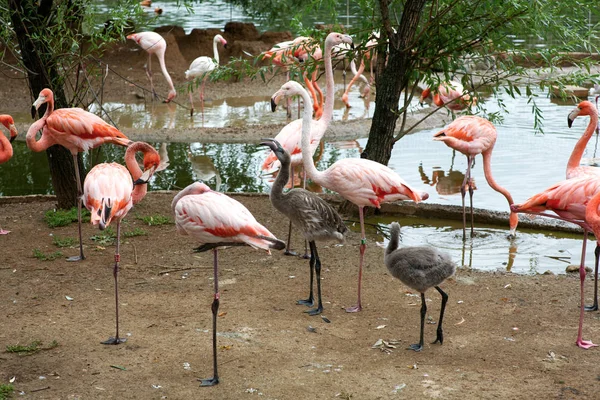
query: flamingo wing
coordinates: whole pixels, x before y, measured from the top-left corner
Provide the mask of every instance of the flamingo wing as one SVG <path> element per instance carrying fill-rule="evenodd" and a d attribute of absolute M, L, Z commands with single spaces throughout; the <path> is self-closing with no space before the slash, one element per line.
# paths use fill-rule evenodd
<path fill-rule="evenodd" d="M 211 191 L 206 193 L 185 196 L 178 201 L 175 207 L 175 219 L 177 227 L 179 233 L 192 236 L 202 243 L 239 242 L 245 243 L 255 248 L 260 248 L 268 251 L 273 242 L 261 238 L 266 237 L 276 239 L 274 235 L 257 221 L 246 207 L 237 201 L 221 193 Z"/>
<path fill-rule="evenodd" d="M 202 56 L 195 59 L 190 65 L 189 69 L 185 73 L 186 79 L 189 79 L 191 77 L 199 77 L 203 75 L 216 69 L 217 65 L 213 59 L 206 56 Z"/>
<path fill-rule="evenodd" d="M 159 34 L 155 32 L 140 32 L 128 36 L 129 39 L 133 39 L 141 48 L 151 54 L 156 52 L 162 49 L 166 49 L 166 42 L 163 37 Z"/>
<path fill-rule="evenodd" d="M 475 116 L 461 116 L 455 120 L 446 127 L 434 135 L 434 140 L 443 141 L 446 145 L 467 155 L 474 155 L 479 154 L 493 147 L 497 137 L 497 133 L 495 128 L 491 122 L 483 118 Z"/>
<path fill-rule="evenodd" d="M 396 173 L 385 165 L 366 159 L 342 159 L 334 164 L 322 174 L 327 177 L 327 182 L 323 182 L 323 186 L 337 191 L 350 201 L 360 206 L 374 206 L 380 208 L 380 203 L 400 200 L 411 200 L 418 202 L 426 198 L 426 194 L 418 192 L 412 188 Z"/>
<path fill-rule="evenodd" d="M 281 145 L 291 156 L 291 165 L 296 166 L 302 163 L 301 137 L 302 133 L 302 119 L 298 119 L 291 122 L 284 127 L 274 139 L 278 141 Z M 324 134 L 326 126 L 324 126 L 322 122 L 318 121 L 312 120 L 311 125 L 311 137 L 309 145 L 313 155 L 320 141 Z M 261 169 L 267 171 L 273 171 L 278 169 L 280 164 L 274 153 L 269 150 L 268 154 L 263 163 Z"/>
<path fill-rule="evenodd" d="M 102 228 L 108 226 L 112 220 L 121 220 L 133 206 L 132 195 L 133 187 L 131 175 L 125 167 L 116 163 L 103 163 L 97 165 L 88 173 L 84 182 L 83 204 L 91 213 L 91 222 L 94 226 L 100 223 Z"/>

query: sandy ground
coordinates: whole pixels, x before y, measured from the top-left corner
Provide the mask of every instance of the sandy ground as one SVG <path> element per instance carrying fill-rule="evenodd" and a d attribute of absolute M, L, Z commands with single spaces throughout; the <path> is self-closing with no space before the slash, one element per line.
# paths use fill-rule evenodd
<path fill-rule="evenodd" d="M 388 274 L 383 263 L 383 251 L 373 244 L 383 238 L 374 231 L 369 231 L 364 282 L 364 311 L 349 315 L 342 308 L 355 303 L 359 236 L 355 226 L 344 246 L 320 245 L 325 312 L 330 324 L 318 316 L 310 317 L 294 302 L 308 294 L 308 265 L 306 260 L 244 248 L 232 248 L 220 252 L 221 305 L 218 329 L 219 386 L 201 389 L 196 379 L 212 375 L 211 346 L 212 254 L 192 252 L 196 244 L 187 237 L 177 237 L 174 225 L 148 226 L 139 218 L 146 216 L 170 216 L 171 193 L 151 193 L 127 216 L 123 232 L 143 229 L 148 235 L 126 238 L 121 250 L 120 299 L 121 332 L 129 339 L 118 347 L 99 344 L 114 333 L 114 306 L 112 268 L 115 246 L 96 242 L 89 238 L 100 233 L 90 225 L 84 225 L 85 262 L 68 264 L 63 258 L 77 253 L 76 247 L 56 248 L 52 237 L 76 237 L 76 224 L 50 230 L 43 220 L 43 213 L 54 206 L 51 201 L 0 205 L 0 224 L 13 232 L 0 238 L 5 260 L 0 268 L 0 312 L 4 321 L 0 333 L 0 348 L 41 341 L 45 347 L 56 341 L 58 346 L 28 355 L 0 352 L 0 383 L 14 379 L 15 399 L 187 399 L 191 398 L 340 399 L 430 398 L 469 399 L 597 398 L 599 349 L 584 351 L 575 346 L 578 310 L 578 276 L 554 275 L 519 276 L 508 273 L 484 273 L 459 268 L 455 277 L 443 285 L 450 297 L 444 322 L 445 344 L 432 346 L 441 302 L 436 291 L 427 292 L 428 320 L 425 330 L 426 346 L 419 354 L 404 348 L 418 340 L 420 298 Z M 264 196 L 237 196 L 239 201 L 280 238 L 285 238 L 286 224 Z M 583 337 L 600 342 L 599 313 L 587 313 Z M 63 256 L 53 261 L 42 261 L 32 256 L 35 248 L 47 255 L 60 250 Z M 388 353 L 372 347 L 379 339 L 399 341 Z M 294 246 L 302 247 L 299 235 L 293 235 Z"/>
<path fill-rule="evenodd" d="M 404 349 L 418 340 L 420 298 L 390 276 L 383 265 L 383 251 L 373 244 L 382 237 L 374 231 L 369 232 L 364 281 L 364 311 L 347 315 L 343 308 L 355 303 L 359 236 L 354 226 L 345 246 L 319 246 L 324 268 L 322 279 L 327 324 L 320 316 L 310 317 L 294 302 L 308 294 L 308 261 L 244 248 L 230 248 L 220 253 L 221 304 L 218 331 L 220 385 L 201 389 L 196 380 L 212 374 L 211 347 L 212 255 L 193 253 L 194 241 L 176 235 L 174 225 L 147 226 L 138 216 L 171 216 L 170 203 L 174 193 L 150 193 L 125 219 L 124 232 L 143 229 L 148 235 L 125 238 L 121 251 L 120 297 L 121 331 L 129 340 L 120 346 L 104 346 L 99 343 L 114 333 L 114 305 L 112 271 L 115 246 L 91 240 L 99 232 L 90 225 L 84 226 L 85 262 L 74 264 L 63 259 L 77 253 L 76 247 L 58 248 L 52 238 L 76 238 L 76 225 L 51 229 L 43 221 L 44 212 L 54 207 L 53 201 L 0 203 L 0 225 L 13 233 L 0 237 L 3 261 L 0 265 L 0 385 L 13 381 L 16 399 L 188 399 L 192 398 L 339 399 L 437 398 L 452 399 L 598 399 L 600 349 L 582 350 L 575 346 L 579 307 L 578 276 L 554 275 L 519 276 L 508 273 L 481 273 L 460 267 L 455 277 L 443 285 L 450 297 L 444 322 L 445 340 L 443 346 L 427 344 L 420 354 Z M 140 85 L 146 85 L 143 67 L 146 57 L 128 42 L 106 56 L 116 72 Z M 2 112 L 28 109 L 32 100 L 24 80 L 15 73 L 3 75 L 0 102 Z M 264 196 L 235 195 L 279 238 L 285 238 L 287 224 Z M 281 82 L 273 81 L 268 85 L 250 81 L 213 84 L 224 97 L 251 93 L 272 94 Z M 225 133 L 237 139 L 254 140 L 279 130 L 277 126 L 258 129 L 193 130 L 196 140 Z M 439 295 L 434 291 L 427 294 L 428 316 L 426 343 L 434 340 L 439 311 Z M 106 95 L 134 97 L 136 89 L 110 73 Z M 599 312 L 586 313 L 584 337 L 600 343 Z M 44 349 L 27 355 L 4 351 L 6 346 L 27 345 L 40 340 Z M 33 256 L 35 248 L 46 254 L 63 252 L 55 261 L 43 261 Z M 398 342 L 386 352 L 372 347 L 379 339 Z M 163 77 L 156 73 L 157 90 L 166 93 Z M 173 73 L 176 85 L 184 85 L 181 70 Z M 295 232 L 294 247 L 301 247 L 301 238 Z M 591 283 L 588 279 L 587 302 L 591 302 Z M 181 51 L 185 62 L 191 53 L 189 48 Z M 187 96 L 181 95 L 176 99 L 185 105 Z M 128 64 L 114 61 L 127 58 Z"/>

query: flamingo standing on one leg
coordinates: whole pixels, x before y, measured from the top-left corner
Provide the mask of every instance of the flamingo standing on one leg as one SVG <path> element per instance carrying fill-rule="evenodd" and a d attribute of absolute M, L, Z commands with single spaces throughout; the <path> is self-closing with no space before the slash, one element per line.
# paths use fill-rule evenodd
<path fill-rule="evenodd" d="M 496 129 L 492 123 L 485 119 L 477 116 L 463 116 L 458 118 L 442 130 L 434 134 L 433 140 L 443 142 L 448 146 L 464 154 L 467 158 L 467 171 L 461 188 L 463 212 L 463 241 L 466 237 L 466 221 L 465 198 L 466 191 L 468 186 L 470 198 L 471 228 L 471 237 L 473 234 L 473 206 L 472 202 L 473 192 L 473 185 L 471 175 L 471 166 L 476 155 L 481 154 L 483 158 L 483 165 L 485 177 L 491 188 L 500 193 L 507 199 L 509 206 L 513 204 L 513 200 L 509 191 L 497 184 L 492 175 L 491 168 L 491 156 L 496 141 L 497 135 Z M 518 217 L 515 213 L 511 212 L 509 220 L 510 231 L 510 235 L 514 237 L 518 221 Z"/>
<path fill-rule="evenodd" d="M 420 340 L 418 344 L 411 344 L 408 349 L 416 351 L 422 351 L 424 342 L 424 332 L 425 318 L 427 309 L 424 291 L 434 286 L 442 297 L 440 316 L 438 322 L 436 339 L 432 344 L 438 343 L 443 344 L 443 334 L 442 323 L 448 295 L 438 286 L 444 281 L 455 273 L 456 266 L 449 254 L 442 252 L 431 246 L 416 246 L 399 248 L 400 225 L 394 221 L 390 226 L 390 240 L 384 254 L 384 261 L 390 274 L 411 288 L 420 292 L 421 302 Z"/>
<path fill-rule="evenodd" d="M 325 41 L 325 51 L 323 56 L 325 67 L 326 91 L 327 93 L 322 116 L 319 120 L 308 119 L 304 118 L 293 121 L 285 126 L 274 139 L 278 141 L 282 146 L 291 156 L 292 178 L 294 175 L 294 167 L 302 164 L 303 151 L 309 151 L 309 157 L 312 157 L 331 121 L 333 116 L 334 98 L 334 80 L 332 62 L 332 50 L 334 46 L 342 43 L 346 43 L 352 46 L 352 37 L 334 32 L 328 35 Z M 273 152 L 271 151 L 266 158 L 262 166 L 262 170 L 271 170 L 277 168 L 280 164 Z M 310 142 L 307 150 L 303 150 L 301 146 L 302 131 L 304 123 L 310 123 Z M 285 254 L 295 254 L 290 251 L 291 221 L 290 221 L 287 245 Z M 310 99 L 305 104 L 305 106 L 310 105 Z"/>
<path fill-rule="evenodd" d="M 201 381 L 201 386 L 212 386 L 219 383 L 217 368 L 217 349 L 216 341 L 217 317 L 220 296 L 218 282 L 218 248 L 224 246 L 248 245 L 254 248 L 268 250 L 273 249 L 282 250 L 286 244 L 279 240 L 267 229 L 256 221 L 248 209 L 240 203 L 224 194 L 213 191 L 203 183 L 197 182 L 190 185 L 181 191 L 173 198 L 172 205 L 178 234 L 191 236 L 203 244 L 196 251 L 213 250 L 214 298 L 211 308 L 212 312 L 213 332 L 213 377 Z"/>
<path fill-rule="evenodd" d="M 579 225 L 583 229 L 584 233 L 580 266 L 580 279 L 581 303 L 578 333 L 576 343 L 580 347 L 586 349 L 595 345 L 590 341 L 582 340 L 582 330 L 585 306 L 583 291 L 586 273 L 584 265 L 588 232 L 592 230 L 586 217 L 586 208 L 589 208 L 590 199 L 600 193 L 600 178 L 588 176 L 582 176 L 559 182 L 542 192 L 531 197 L 523 203 L 511 205 L 511 211 L 545 216 L 559 219 Z M 599 246 L 596 250 L 596 263 L 599 255 Z M 547 214 L 546 211 L 551 211 L 557 215 Z"/>
<path fill-rule="evenodd" d="M 412 200 L 416 202 L 429 198 L 427 193 L 415 191 L 396 173 L 388 167 L 379 163 L 366 159 L 351 158 L 339 160 L 324 171 L 318 171 L 313 163 L 309 139 L 312 127 L 311 120 L 310 99 L 306 90 L 298 82 L 290 81 L 282 86 L 273 96 L 271 100 L 273 109 L 281 97 L 287 97 L 297 95 L 302 96 L 305 105 L 302 129 L 302 158 L 304 170 L 310 179 L 317 184 L 331 190 L 336 191 L 346 199 L 358 206 L 361 229 L 361 238 L 359 265 L 358 290 L 358 300 L 356 306 L 347 308 L 346 312 L 356 312 L 362 310 L 361 299 L 361 292 L 362 272 L 366 242 L 363 211 L 365 206 L 374 206 L 379 208 L 381 203 L 391 202 L 399 200 Z"/>
<path fill-rule="evenodd" d="M 281 169 L 274 183 L 270 193 L 270 200 L 274 207 L 292 221 L 302 232 L 305 238 L 310 243 L 311 255 L 309 266 L 310 270 L 310 286 L 309 297 L 305 300 L 300 300 L 296 303 L 312 307 L 314 303 L 313 288 L 313 271 L 316 275 L 318 301 L 317 308 L 306 311 L 310 315 L 317 315 L 323 311 L 321 292 L 321 264 L 315 241 L 326 241 L 335 240 L 342 243 L 348 230 L 335 209 L 316 194 L 304 189 L 296 188 L 284 193 L 283 189 L 289 179 L 290 169 L 290 156 L 275 139 L 263 139 L 262 145 L 270 147 L 281 162 Z"/>
<path fill-rule="evenodd" d="M 91 223 L 99 226 L 100 230 L 104 230 L 114 220 L 117 225 L 117 238 L 113 273 L 115 290 L 116 324 L 116 334 L 101 344 L 120 344 L 127 340 L 119 337 L 119 314 L 118 277 L 120 257 L 120 239 L 121 221 L 132 207 L 143 199 L 147 191 L 147 182 L 155 172 L 165 169 L 169 163 L 162 162 L 157 151 L 147 143 L 141 142 L 135 142 L 128 147 L 125 156 L 127 168 L 117 163 L 105 163 L 99 164 L 92 168 L 86 177 L 84 184 L 83 201 L 85 207 L 91 212 Z M 145 171 L 141 170 L 135 158 L 135 154 L 141 151 L 144 155 L 143 163 Z"/>
<path fill-rule="evenodd" d="M 148 53 L 148 62 L 146 66 L 146 73 L 150 82 L 152 92 L 154 97 L 158 97 L 157 96 L 153 83 L 151 67 L 151 58 L 152 54 L 156 54 L 161 69 L 170 89 L 165 103 L 168 103 L 176 97 L 176 91 L 174 87 L 173 82 L 169 74 L 165 64 L 165 54 L 167 45 L 165 39 L 159 34 L 155 32 L 141 32 L 139 33 L 134 33 L 127 36 L 127 39 L 132 39 L 144 50 Z"/>
<path fill-rule="evenodd" d="M 47 103 L 46 112 L 40 119 L 32 124 L 27 132 L 26 139 L 27 146 L 34 152 L 40 152 L 55 144 L 61 145 L 69 150 L 73 157 L 75 175 L 78 191 L 77 195 L 78 209 L 78 225 L 80 252 L 79 256 L 70 257 L 68 261 L 78 261 L 84 259 L 81 225 L 81 197 L 83 193 L 77 157 L 78 152 L 86 151 L 106 143 L 111 143 L 126 146 L 131 144 L 130 140 L 116 128 L 110 125 L 96 115 L 79 108 L 66 108 L 54 110 L 53 92 L 47 88 L 41 91 L 38 98 L 33 104 L 37 110 L 42 104 Z M 43 130 L 40 140 L 36 141 L 36 135 L 39 130 Z"/>
<path fill-rule="evenodd" d="M 11 158 L 13 154 L 13 149 L 11 144 L 17 136 L 18 133 L 13 120 L 12 116 L 8 115 L 0 115 L 0 123 L 4 125 L 8 129 L 10 133 L 10 139 L 6 138 L 7 137 L 0 133 L 0 164 L 7 162 Z M 11 232 L 0 227 L 0 235 L 5 235 Z"/>
<path fill-rule="evenodd" d="M 227 42 L 219 33 L 213 37 L 213 49 L 214 59 L 206 56 L 202 56 L 195 59 L 190 65 L 189 69 L 184 73 L 187 80 L 202 76 L 202 83 L 199 89 L 199 96 L 201 103 L 202 116 L 204 113 L 204 91 L 205 85 L 210 73 L 219 66 L 219 55 L 217 45 L 220 41 L 226 49 L 227 45 Z M 194 108 L 193 104 L 192 91 L 189 91 L 191 108 L 189 116 L 193 116 Z"/>

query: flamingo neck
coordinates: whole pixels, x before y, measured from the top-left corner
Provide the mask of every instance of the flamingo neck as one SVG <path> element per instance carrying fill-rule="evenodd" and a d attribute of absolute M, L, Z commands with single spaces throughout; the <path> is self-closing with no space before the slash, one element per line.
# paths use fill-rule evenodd
<path fill-rule="evenodd" d="M 136 153 L 140 151 L 144 153 L 144 156 L 149 150 L 143 145 L 146 143 L 136 142 L 127 148 L 125 155 L 125 162 L 128 169 L 134 181 L 140 178 L 143 173 L 137 162 L 135 158 Z M 145 196 L 147 192 L 147 183 L 145 184 L 139 184 L 135 186 L 132 192 L 132 198 L 133 204 L 136 204 L 142 200 Z"/>
<path fill-rule="evenodd" d="M 13 149 L 11 144 L 8 138 L 2 134 L 0 132 L 0 164 L 5 162 L 7 161 L 12 157 L 13 153 Z"/>
<path fill-rule="evenodd" d="M 514 203 L 512 196 L 509 191 L 498 184 L 493 177 L 491 169 L 491 157 L 493 148 L 491 148 L 483 153 L 482 151 L 484 174 L 486 179 L 490 187 L 504 196 L 508 202 L 509 210 Z M 511 210 L 509 218 L 509 223 L 511 234 L 514 236 L 518 222 L 518 217 L 516 213 Z"/>
<path fill-rule="evenodd" d="M 220 64 L 218 49 L 217 45 L 218 39 L 215 38 L 213 41 L 213 48 L 214 58 L 218 67 L 219 63 Z"/>
<path fill-rule="evenodd" d="M 312 111 L 310 105 L 310 98 L 308 93 L 303 87 L 299 94 L 302 97 L 304 104 L 302 123 L 301 142 L 301 151 L 303 166 L 308 177 L 310 177 L 315 183 L 319 183 L 321 180 L 322 173 L 317 170 L 314 164 L 312 157 L 313 153 L 310 148 L 310 141 L 312 122 Z M 325 112 L 320 121 L 324 121 L 326 117 Z M 328 95 L 328 99 L 333 97 Z"/>
<path fill-rule="evenodd" d="M 567 178 L 570 178 L 570 172 L 579 166 L 587 144 L 595 131 L 598 124 L 598 113 L 591 113 L 589 123 L 585 131 L 581 137 L 578 141 L 569 159 L 567 166 Z"/>
<path fill-rule="evenodd" d="M 281 166 L 274 182 L 272 188 L 270 192 L 270 197 L 273 204 L 277 203 L 281 203 L 286 194 L 283 191 L 285 186 L 289 180 L 290 176 L 290 172 L 291 160 L 288 154 L 281 161 L 280 159 Z"/>
<path fill-rule="evenodd" d="M 332 55 L 333 43 L 327 39 L 325 42 L 324 64 L 325 68 L 326 90 L 327 95 L 325 100 L 323 113 L 321 119 L 327 126 L 332 119 L 334 103 L 334 80 L 332 62 Z"/>
<path fill-rule="evenodd" d="M 26 143 L 29 149 L 35 152 L 40 152 L 57 143 L 53 140 L 52 140 L 50 135 L 41 135 L 40 140 L 36 140 L 37 133 L 45 127 L 47 118 L 53 113 L 54 107 L 53 98 L 50 98 L 46 103 L 47 107 L 45 112 L 43 116 L 38 120 L 31 125 L 27 132 L 26 137 Z"/>
<path fill-rule="evenodd" d="M 166 67 L 165 60 L 165 51 L 161 51 L 163 52 L 157 53 L 157 56 L 161 70 L 169 86 L 170 90 L 170 94 L 172 94 L 176 93 L 175 87 Z"/>

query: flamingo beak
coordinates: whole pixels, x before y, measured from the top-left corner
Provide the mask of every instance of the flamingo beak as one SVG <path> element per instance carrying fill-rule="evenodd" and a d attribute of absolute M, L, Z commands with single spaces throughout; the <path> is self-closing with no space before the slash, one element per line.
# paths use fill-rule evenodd
<path fill-rule="evenodd" d="M 14 124 L 10 124 L 9 127 L 10 132 L 11 136 L 9 140 L 12 143 L 15 139 L 16 138 L 18 133 L 16 128 Z"/>
<path fill-rule="evenodd" d="M 155 171 L 157 166 L 153 166 L 143 172 L 142 176 L 135 181 L 133 183 L 134 187 L 136 185 L 147 184 L 150 179 Z"/>
<path fill-rule="evenodd" d="M 42 104 L 46 102 L 46 97 L 41 95 L 40 95 L 37 100 L 33 103 L 33 107 L 34 106 L 36 110 L 39 109 L 39 108 Z"/>
<path fill-rule="evenodd" d="M 279 143 L 274 139 L 268 138 L 263 138 L 259 144 L 259 145 L 268 147 L 273 151 L 275 151 L 277 148 Z"/>

